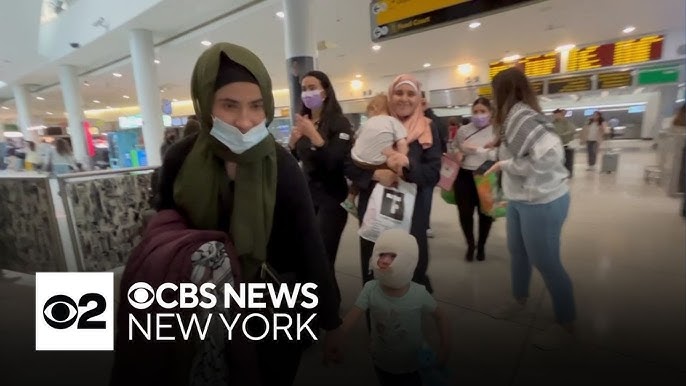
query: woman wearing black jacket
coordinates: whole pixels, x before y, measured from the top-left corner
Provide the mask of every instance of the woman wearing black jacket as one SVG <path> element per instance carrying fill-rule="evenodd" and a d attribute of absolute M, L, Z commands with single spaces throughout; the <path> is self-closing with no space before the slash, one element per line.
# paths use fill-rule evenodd
<path fill-rule="evenodd" d="M 282 278 L 297 282 L 315 282 L 318 286 L 319 307 L 317 311 L 319 326 L 329 331 L 337 330 L 341 322 L 338 312 L 340 302 L 322 240 L 316 225 L 312 202 L 305 180 L 295 159 L 275 141 L 266 128 L 274 116 L 273 98 L 270 77 L 261 61 L 245 48 L 226 43 L 219 43 L 206 50 L 198 60 L 193 74 L 191 91 L 196 112 L 200 120 L 201 131 L 174 144 L 165 155 L 160 177 L 158 209 L 175 209 L 184 216 L 192 229 L 209 229 L 226 231 L 231 237 L 240 258 L 243 281 L 260 281 L 261 268 L 266 262 Z M 257 360 L 262 385 L 287 385 L 292 383 L 296 375 L 304 345 L 296 341 L 266 339 L 257 343 Z M 327 351 L 331 354 L 337 347 L 327 334 Z"/>
<path fill-rule="evenodd" d="M 393 171 L 381 169 L 374 171 L 363 169 L 350 162 L 347 163 L 346 174 L 360 191 L 358 199 L 358 218 L 363 219 L 371 193 L 377 183 L 387 186 L 392 186 L 401 178 L 406 181 L 417 184 L 417 192 L 410 233 L 416 238 L 419 249 L 419 259 L 413 279 L 417 283 L 424 285 L 429 292 L 433 292 L 429 279 L 426 274 L 429 259 L 427 233 L 429 225 L 430 211 L 428 196 L 433 194 L 434 186 L 438 183 L 442 156 L 440 136 L 436 127 L 423 113 L 420 83 L 410 75 L 400 75 L 389 88 L 389 109 L 391 114 L 402 122 L 407 129 L 409 146 L 408 163 L 401 170 Z M 360 237 L 360 253 L 363 281 L 366 282 L 374 278 L 368 264 L 375 244 Z"/>
<path fill-rule="evenodd" d="M 301 112 L 297 117 L 289 142 L 293 155 L 302 162 L 304 172 L 307 178 L 320 230 L 333 273 L 341 235 L 345 227 L 348 215 L 346 210 L 340 204 L 347 198 L 348 188 L 344 172 L 346 160 L 350 157 L 353 135 L 350 124 L 343 114 L 328 76 L 321 71 L 310 71 L 302 79 L 302 95 L 303 107 Z"/>

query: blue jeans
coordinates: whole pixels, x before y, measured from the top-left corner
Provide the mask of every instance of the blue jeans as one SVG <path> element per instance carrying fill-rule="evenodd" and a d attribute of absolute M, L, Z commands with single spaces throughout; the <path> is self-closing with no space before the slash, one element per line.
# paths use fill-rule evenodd
<path fill-rule="evenodd" d="M 576 316 L 572 285 L 571 281 L 560 260 L 560 244 L 561 230 L 568 213 L 570 198 L 569 193 L 547 204 L 531 204 L 514 201 L 508 201 L 507 220 L 507 236 L 508 248 L 511 255 L 511 271 L 513 296 L 518 299 L 528 298 L 532 267 L 535 266 L 539 271 L 551 296 L 555 315 L 558 323 L 562 324 L 574 321 Z"/>
<path fill-rule="evenodd" d="M 596 163 L 599 144 L 597 141 L 587 141 L 588 166 L 594 167 Z"/>

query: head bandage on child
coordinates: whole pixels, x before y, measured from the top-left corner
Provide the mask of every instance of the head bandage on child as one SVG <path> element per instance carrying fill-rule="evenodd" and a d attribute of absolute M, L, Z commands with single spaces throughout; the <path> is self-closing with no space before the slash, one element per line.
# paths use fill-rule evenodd
<path fill-rule="evenodd" d="M 411 282 L 418 260 L 418 246 L 415 238 L 405 231 L 398 229 L 392 229 L 384 232 L 380 235 L 375 244 L 370 262 L 370 266 L 373 270 L 375 279 L 379 280 L 382 284 L 388 287 L 398 289 L 402 288 Z M 396 257 L 387 269 L 381 270 L 378 264 L 379 256 L 384 253 L 395 253 Z"/>

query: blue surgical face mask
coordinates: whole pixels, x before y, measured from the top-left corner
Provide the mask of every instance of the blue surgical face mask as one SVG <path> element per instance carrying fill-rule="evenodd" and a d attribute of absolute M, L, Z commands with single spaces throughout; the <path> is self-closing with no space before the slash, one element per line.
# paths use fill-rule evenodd
<path fill-rule="evenodd" d="M 236 154 L 241 154 L 258 144 L 269 135 L 266 125 L 266 120 L 257 125 L 244 134 L 236 127 L 225 122 L 215 117 L 213 120 L 213 127 L 210 132 L 210 135 L 214 137 Z"/>

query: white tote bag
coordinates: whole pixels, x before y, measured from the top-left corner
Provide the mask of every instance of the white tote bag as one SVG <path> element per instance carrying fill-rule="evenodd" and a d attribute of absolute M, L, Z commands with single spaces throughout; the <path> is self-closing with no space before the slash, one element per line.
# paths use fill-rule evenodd
<path fill-rule="evenodd" d="M 398 228 L 410 232 L 417 191 L 417 185 L 400 180 L 396 188 L 390 188 L 377 184 L 371 194 L 368 203 L 358 235 L 368 241 L 375 242 L 381 233 L 389 229 L 394 229 Z"/>

